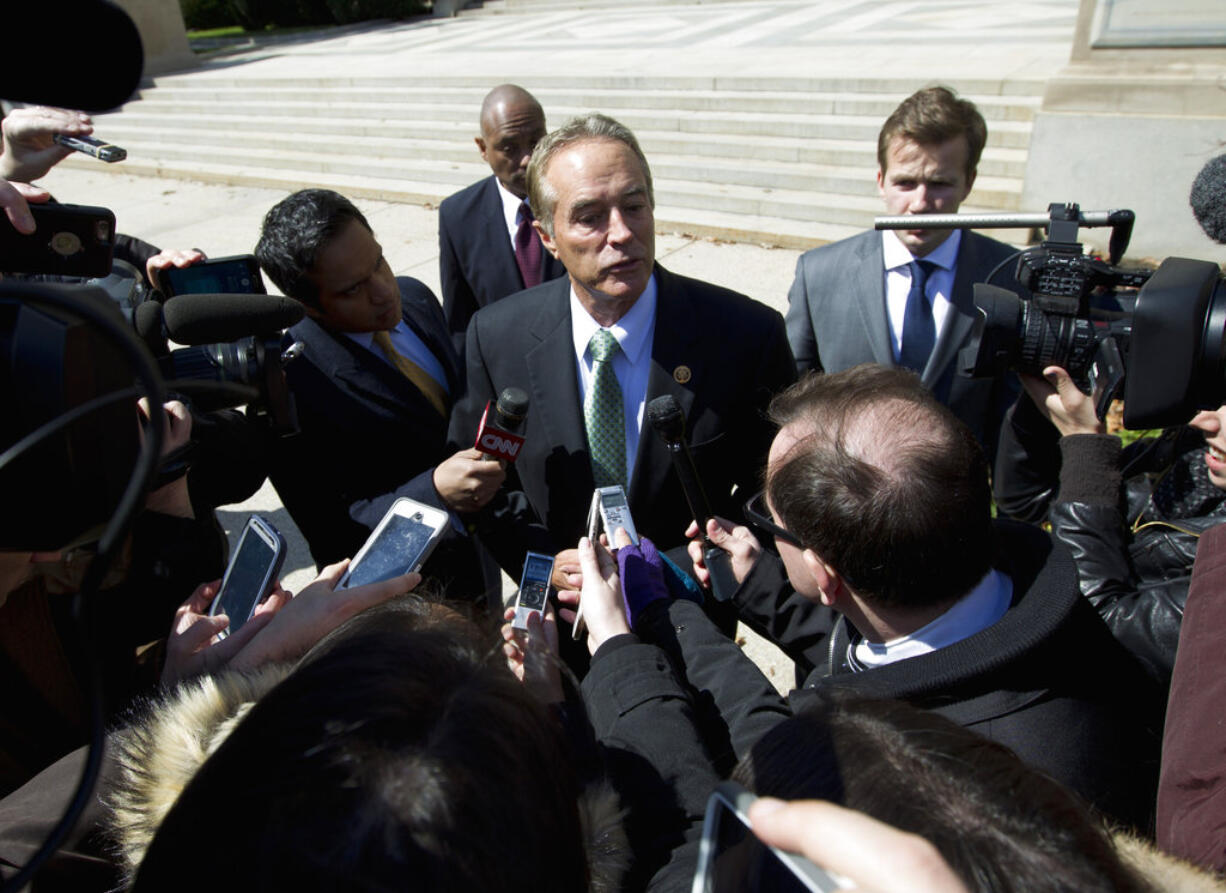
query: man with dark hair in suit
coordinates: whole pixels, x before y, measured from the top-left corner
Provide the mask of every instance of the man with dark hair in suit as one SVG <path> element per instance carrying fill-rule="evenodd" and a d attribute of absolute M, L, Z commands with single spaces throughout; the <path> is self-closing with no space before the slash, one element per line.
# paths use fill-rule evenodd
<path fill-rule="evenodd" d="M 958 353 L 967 344 L 976 312 L 973 302 L 973 283 L 982 281 L 1014 251 L 1010 246 L 969 231 L 920 229 L 864 233 L 807 251 L 799 260 L 789 296 L 788 335 L 800 373 L 810 370 L 834 372 L 868 361 L 916 370 L 925 385 L 968 426 L 993 460 L 1003 414 L 1021 392 L 1014 373 L 994 379 L 972 379 L 957 375 Z M 986 123 L 974 104 L 944 87 L 929 87 L 905 99 L 885 122 L 879 134 L 877 183 L 888 215 L 955 213 L 971 191 L 987 135 Z"/>
<path fill-rule="evenodd" d="M 771 436 L 763 411 L 772 395 L 796 376 L 781 315 L 744 295 L 667 272 L 654 259 L 654 201 L 650 169 L 631 131 L 612 119 L 594 114 L 573 120 L 538 143 L 528 172 L 537 229 L 546 249 L 566 266 L 569 276 L 514 295 L 476 313 L 469 328 L 466 347 L 468 392 L 452 414 L 451 443 L 470 443 L 485 403 L 509 385 L 526 389 L 531 399 L 520 455 L 508 474 L 507 501 L 492 504 L 485 541 L 508 573 L 519 575 L 525 550 L 568 554 L 556 563 L 555 582 L 569 589 L 565 568 L 578 568 L 574 547 L 583 533 L 593 487 L 622 484 L 639 532 L 652 537 L 663 548 L 680 545 L 692 517 L 664 442 L 644 426 L 646 402 L 665 394 L 676 396 L 686 415 L 686 436 L 713 508 L 735 511 L 734 488 L 750 490 Z"/>
<path fill-rule="evenodd" d="M 494 174 L 445 199 L 439 209 L 440 276 L 444 313 L 458 351 L 463 349 L 464 333 L 473 314 L 480 308 L 506 296 L 560 276 L 565 272 L 560 262 L 543 249 L 533 227 L 533 214 L 527 196 L 527 165 L 536 144 L 546 133 L 545 114 L 536 99 L 521 87 L 505 83 L 491 90 L 482 103 L 479 134 L 474 141 Z"/>
<path fill-rule="evenodd" d="M 320 566 L 354 555 L 395 499 L 403 495 L 456 513 L 479 510 L 497 491 L 505 475 L 497 462 L 484 462 L 477 450 L 448 450 L 446 435 L 451 406 L 463 387 L 458 361 L 435 297 L 419 280 L 394 276 L 366 219 L 349 200 L 330 190 L 311 189 L 294 193 L 267 212 L 255 252 L 265 272 L 284 293 L 304 303 L 307 316 L 289 331 L 288 340 L 303 343 L 305 352 L 286 366 L 287 381 L 295 399 L 300 432 L 276 442 L 268 474 Z M 427 576 L 458 582 L 451 595 L 478 596 L 484 588 L 471 542 L 456 523 L 425 567 Z"/>

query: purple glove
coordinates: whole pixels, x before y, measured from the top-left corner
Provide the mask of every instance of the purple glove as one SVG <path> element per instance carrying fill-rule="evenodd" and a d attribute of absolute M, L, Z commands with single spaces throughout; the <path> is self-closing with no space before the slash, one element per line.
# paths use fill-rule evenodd
<path fill-rule="evenodd" d="M 658 600 L 669 598 L 669 592 L 664 577 L 663 561 L 654 544 L 644 536 L 638 545 L 630 545 L 619 548 L 616 553 L 620 580 L 627 611 L 627 618 L 633 630 L 637 618 L 648 605 Z"/>

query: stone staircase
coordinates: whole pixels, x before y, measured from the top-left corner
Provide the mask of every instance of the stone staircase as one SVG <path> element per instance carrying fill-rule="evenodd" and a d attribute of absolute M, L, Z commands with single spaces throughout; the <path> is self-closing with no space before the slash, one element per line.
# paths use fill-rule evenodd
<path fill-rule="evenodd" d="M 834 240 L 865 228 L 882 209 L 875 185 L 875 139 L 881 123 L 901 98 L 927 81 L 906 78 L 688 77 L 579 76 L 565 80 L 516 78 L 539 98 L 553 126 L 576 114 L 599 109 L 634 129 L 653 168 L 659 230 L 798 248 Z M 489 173 L 473 144 L 480 101 L 493 82 L 489 77 L 430 75 L 419 77 L 240 77 L 213 72 L 154 78 L 119 112 L 95 117 L 98 133 L 129 151 L 115 172 L 287 189 L 322 185 L 355 197 L 432 204 Z M 954 80 L 946 81 L 978 105 L 989 124 L 989 139 L 967 211 L 1018 210 L 1032 119 L 1043 89 L 1040 80 Z M 66 163 L 96 165 L 92 159 L 77 158 Z"/>

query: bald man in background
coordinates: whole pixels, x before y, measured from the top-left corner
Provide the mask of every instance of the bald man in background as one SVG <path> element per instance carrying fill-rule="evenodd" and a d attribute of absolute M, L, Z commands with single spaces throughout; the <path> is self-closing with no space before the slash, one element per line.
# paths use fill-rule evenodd
<path fill-rule="evenodd" d="M 563 275 L 565 268 L 543 248 L 532 224 L 534 218 L 527 200 L 527 166 L 534 147 L 546 132 L 544 112 L 535 98 L 521 87 L 504 83 L 489 92 L 481 105 L 480 134 L 474 141 L 493 174 L 445 199 L 439 207 L 440 276 L 444 313 L 458 351 L 462 352 L 468 321 L 478 309 L 511 294 Z"/>

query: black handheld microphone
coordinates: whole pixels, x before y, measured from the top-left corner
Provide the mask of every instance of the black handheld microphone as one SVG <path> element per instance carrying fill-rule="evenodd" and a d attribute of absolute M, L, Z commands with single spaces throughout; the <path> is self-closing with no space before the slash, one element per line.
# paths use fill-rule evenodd
<path fill-rule="evenodd" d="M 177 343 L 193 346 L 218 342 L 228 342 L 252 335 L 268 335 L 293 325 L 302 319 L 305 314 L 304 306 L 294 299 L 280 296 L 257 294 L 185 294 L 168 299 L 162 308 L 169 337 Z"/>
<path fill-rule="evenodd" d="M 488 461 L 515 461 L 525 439 L 519 433 L 525 421 L 530 399 L 524 390 L 516 387 L 503 388 L 494 406 L 487 405 L 480 422 L 474 447 L 484 454 L 482 458 Z M 492 407 L 493 419 L 489 418 Z"/>
<path fill-rule="evenodd" d="M 674 395 L 664 395 L 650 401 L 645 410 L 653 427 L 662 439 L 671 456 L 693 518 L 698 523 L 704 544 L 704 563 L 709 573 L 712 593 L 717 601 L 729 601 L 739 586 L 733 573 L 729 554 L 711 542 L 706 533 L 706 523 L 713 515 L 703 486 L 696 469 L 685 438 L 685 415 Z"/>

